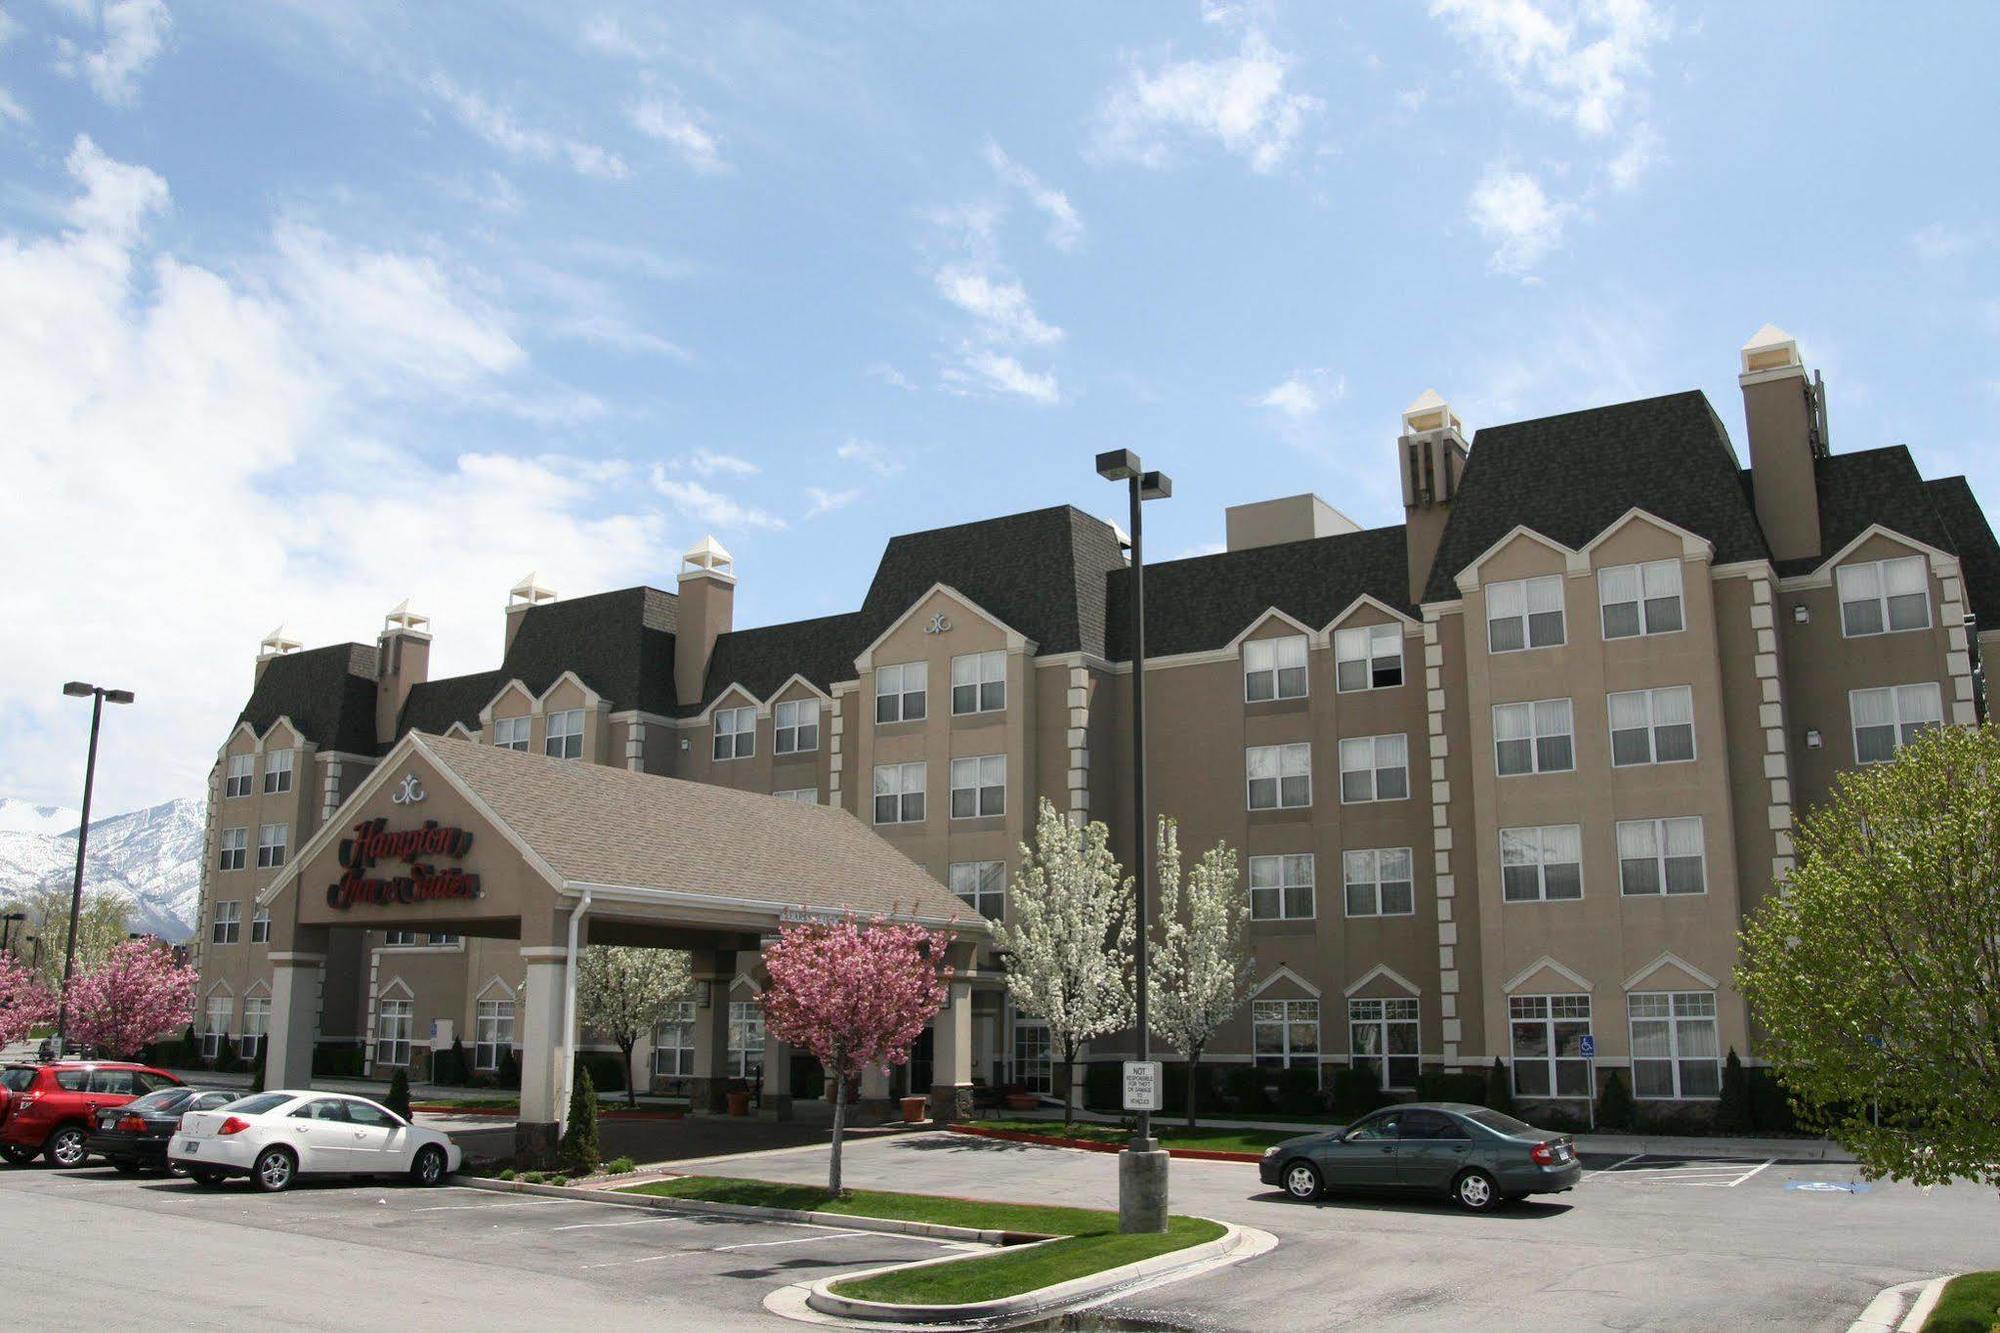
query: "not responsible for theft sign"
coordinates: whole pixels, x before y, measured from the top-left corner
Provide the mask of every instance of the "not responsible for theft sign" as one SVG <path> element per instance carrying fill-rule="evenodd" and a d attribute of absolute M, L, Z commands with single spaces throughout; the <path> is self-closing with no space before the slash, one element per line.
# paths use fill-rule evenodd
<path fill-rule="evenodd" d="M 1123 1109 L 1130 1111 L 1157 1111 L 1162 1110 L 1161 1063 L 1157 1061 L 1125 1061 L 1123 1065 Z"/>

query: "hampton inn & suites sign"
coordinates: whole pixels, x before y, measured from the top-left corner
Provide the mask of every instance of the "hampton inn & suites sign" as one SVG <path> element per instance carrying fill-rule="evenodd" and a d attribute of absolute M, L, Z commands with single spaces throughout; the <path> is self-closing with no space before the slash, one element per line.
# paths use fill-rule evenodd
<path fill-rule="evenodd" d="M 385 817 L 360 821 L 340 843 L 338 857 L 343 873 L 326 891 L 329 907 L 345 911 L 355 904 L 400 905 L 451 900 L 470 900 L 482 897 L 479 876 L 459 866 L 434 866 L 433 858 L 464 859 L 473 847 L 472 832 L 427 821 L 415 828 L 389 830 Z M 374 873 L 379 863 L 389 863 L 382 873 Z"/>

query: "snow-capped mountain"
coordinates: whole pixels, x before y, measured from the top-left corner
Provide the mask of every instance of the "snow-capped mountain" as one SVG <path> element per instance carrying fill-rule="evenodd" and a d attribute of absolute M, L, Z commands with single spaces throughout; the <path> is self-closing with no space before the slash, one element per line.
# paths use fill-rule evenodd
<path fill-rule="evenodd" d="M 128 902 L 127 930 L 151 932 L 173 943 L 192 936 L 198 909 L 205 812 L 204 800 L 185 797 L 142 810 L 92 820 L 85 878 L 86 896 L 115 892 Z M 52 883 L 67 886 L 74 876 L 77 820 L 73 812 L 69 814 L 62 832 L 20 831 L 0 824 L 0 900 Z M 45 810 L 14 801 L 0 801 L 0 812 Z"/>
<path fill-rule="evenodd" d="M 74 831 L 80 823 L 79 811 L 59 806 L 34 805 L 14 798 L 0 798 L 0 833 L 29 833 L 53 835 Z"/>

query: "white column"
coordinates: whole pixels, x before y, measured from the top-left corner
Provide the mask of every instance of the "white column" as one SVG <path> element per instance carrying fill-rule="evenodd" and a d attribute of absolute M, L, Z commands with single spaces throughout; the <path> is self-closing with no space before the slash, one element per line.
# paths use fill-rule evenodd
<path fill-rule="evenodd" d="M 730 1078 L 728 1041 L 729 1037 L 729 1010 L 733 973 L 718 966 L 707 975 L 698 975 L 693 1054 L 695 1070 L 693 1110 L 719 1113 L 726 1110 L 726 1096 Z M 706 1006 L 700 996 L 706 992 Z"/>
<path fill-rule="evenodd" d="M 560 947 L 523 949 L 521 954 L 526 964 L 526 981 L 520 1018 L 522 1054 L 519 1122 L 521 1126 L 548 1126 L 558 1135 L 568 1110 L 560 1103 L 572 1041 L 563 1030 L 566 951 Z"/>
<path fill-rule="evenodd" d="M 949 999 L 933 1020 L 933 1062 L 932 1085 L 929 1091 L 931 1117 L 937 1120 L 965 1119 L 971 1113 L 972 1051 L 972 988 L 968 982 L 952 982 L 949 987 Z"/>
<path fill-rule="evenodd" d="M 311 1085 L 313 1053 L 318 1035 L 317 995 L 324 954 L 274 951 L 269 957 L 273 967 L 271 1014 L 269 1018 L 265 1072 L 267 1086 L 276 1089 L 308 1089 Z"/>

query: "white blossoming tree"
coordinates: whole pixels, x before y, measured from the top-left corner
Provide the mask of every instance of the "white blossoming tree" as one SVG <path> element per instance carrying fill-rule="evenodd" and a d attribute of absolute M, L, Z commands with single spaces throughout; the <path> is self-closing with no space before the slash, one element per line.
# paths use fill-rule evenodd
<path fill-rule="evenodd" d="M 651 1032 L 666 1017 L 672 1005 L 688 997 L 693 987 L 688 954 L 678 950 L 592 945 L 581 951 L 577 965 L 577 1000 L 579 1025 L 611 1039 L 620 1049 L 625 1064 L 628 1105 L 636 1105 L 633 1051 L 640 1037 Z"/>
<path fill-rule="evenodd" d="M 1010 996 L 1020 1011 L 1044 1020 L 1063 1063 L 1060 1084 L 1067 1124 L 1073 1120 L 1075 1103 L 1074 1066 L 1084 1042 L 1131 1025 L 1134 1018 L 1133 953 L 1136 921 L 1132 882 L 1108 848 L 1108 832 L 1101 822 L 1078 828 L 1045 799 L 1040 803 L 1034 848 L 1021 847 L 1022 865 L 1010 892 L 1013 924 L 996 927 L 996 943 L 1002 948 Z"/>
<path fill-rule="evenodd" d="M 1162 817 L 1158 828 L 1156 873 L 1159 889 L 1160 939 L 1154 951 L 1149 988 L 1149 1024 L 1154 1033 L 1184 1056 L 1188 1066 L 1186 1124 L 1195 1126 L 1198 1067 L 1202 1052 L 1217 1030 L 1243 1006 L 1254 978 L 1255 963 L 1249 944 L 1250 902 L 1239 878 L 1236 852 L 1221 841 L 1202 854 L 1190 873 L 1183 877 L 1176 821 Z"/>

